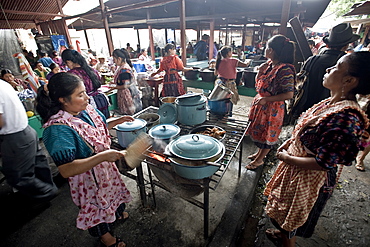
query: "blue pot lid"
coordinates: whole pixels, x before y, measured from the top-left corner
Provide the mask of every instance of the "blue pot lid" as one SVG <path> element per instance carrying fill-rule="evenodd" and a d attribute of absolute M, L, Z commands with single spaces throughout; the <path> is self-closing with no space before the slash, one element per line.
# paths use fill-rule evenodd
<path fill-rule="evenodd" d="M 193 94 L 189 95 L 184 95 L 177 97 L 176 101 L 175 99 L 175 104 L 183 106 L 192 106 L 202 104 L 205 102 L 206 102 L 207 98 L 204 95 L 200 94 Z"/>
<path fill-rule="evenodd" d="M 216 139 L 212 137 L 203 135 L 193 134 L 187 134 L 189 135 L 184 135 L 177 138 L 169 143 L 169 149 L 171 153 L 181 158 L 188 159 L 199 160 L 208 159 L 214 157 L 222 151 L 222 146 L 223 144 Z"/>
<path fill-rule="evenodd" d="M 119 131 L 131 131 L 140 129 L 146 126 L 147 122 L 145 120 L 141 119 L 134 119 L 134 121 L 130 122 L 125 122 L 116 126 L 116 129 Z"/>
<path fill-rule="evenodd" d="M 169 124 L 162 124 L 154 126 L 150 129 L 149 134 L 152 138 L 163 139 L 169 139 L 179 134 L 181 129 L 177 125 Z"/>
<path fill-rule="evenodd" d="M 165 103 L 161 105 L 157 113 L 158 114 L 160 115 L 160 123 L 163 124 L 172 124 L 176 122 L 177 120 L 177 110 L 175 105 L 170 103 Z"/>

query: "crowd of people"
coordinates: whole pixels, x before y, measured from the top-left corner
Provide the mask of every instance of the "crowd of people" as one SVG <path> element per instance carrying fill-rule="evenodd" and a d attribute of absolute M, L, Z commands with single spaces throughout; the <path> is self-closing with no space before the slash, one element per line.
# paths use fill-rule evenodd
<path fill-rule="evenodd" d="M 266 212 L 277 229 L 268 229 L 266 233 L 270 239 L 282 241 L 283 246 L 295 246 L 296 236 L 308 237 L 312 235 L 319 217 L 336 184 L 338 168 L 350 165 L 356 160 L 356 169 L 365 171 L 364 158 L 370 150 L 368 117 L 370 106 L 368 96 L 358 96 L 370 94 L 369 68 L 370 52 L 366 51 L 347 53 L 348 45 L 359 39 L 348 23 L 341 23 L 333 28 L 329 34 L 322 39 L 327 48 L 315 51 L 311 46 L 314 55 L 306 60 L 301 70 L 306 76 L 302 87 L 296 88 L 298 77 L 295 65 L 296 43 L 281 35 L 272 36 L 261 49 L 267 61 L 259 66 L 255 84 L 257 94 L 254 98 L 249 113 L 250 125 L 247 132 L 257 147 L 257 151 L 247 157 L 252 161 L 244 167 L 251 171 L 263 166 L 265 157 L 278 142 L 286 114 L 286 102 L 290 100 L 293 104 L 289 112 L 291 123 L 295 125 L 291 137 L 279 147 L 276 156 L 281 161 L 263 193 L 268 197 Z M 112 223 L 119 219 L 127 219 L 129 214 L 125 210 L 125 203 L 131 202 L 131 195 L 126 187 L 114 162 L 124 157 L 124 153 L 110 149 L 111 142 L 108 130 L 118 124 L 134 120 L 132 115 L 142 110 L 141 94 L 137 82 L 137 74 L 132 62 L 135 51 L 128 42 L 126 48 L 115 49 L 112 54 L 114 66 L 108 64 L 104 56 L 96 56 L 91 50 L 87 58 L 76 50 L 66 49 L 60 54 L 53 50 L 51 59 L 45 52 L 40 52 L 38 61 L 31 60 L 33 55 L 24 50 L 25 57 L 34 65 L 35 74 L 42 85 L 38 90 L 36 109 L 44 125 L 43 142 L 63 178 L 68 178 L 73 201 L 78 207 L 77 228 L 89 231 L 92 236 L 100 238 L 105 246 L 126 246 L 121 239 L 111 234 Z M 8 68 L 1 71 L 0 90 L 0 136 L 4 175 L 11 186 L 33 199 L 40 200 L 49 200 L 56 196 L 57 189 L 52 179 L 50 169 L 38 142 L 35 131 L 28 125 L 23 106 L 14 92 L 28 89 L 28 82 L 16 78 Z M 223 46 L 219 51 L 216 45 L 213 54 L 209 54 L 209 36 L 204 34 L 194 47 L 189 43 L 185 50 L 196 55 L 197 60 L 209 60 L 217 76 L 215 86 L 221 84 L 232 91 L 231 102 L 236 105 L 239 100 L 238 90 L 235 83 L 237 68 L 250 66 L 242 59 L 232 58 L 233 51 L 237 49 L 234 42 L 231 46 Z M 169 43 L 164 48 L 164 54 L 158 70 L 152 73 L 153 78 L 159 73 L 164 72 L 162 96 L 179 96 L 185 93 L 180 71 L 185 72 L 189 70 L 177 55 L 175 44 Z M 111 71 L 114 67 L 113 82 L 109 87 L 117 90 L 117 101 L 121 117 L 112 119 L 108 108 L 109 100 L 101 90 L 101 72 Z M 138 61 L 150 62 L 147 50 L 139 48 Z M 361 108 L 357 101 L 361 97 L 366 101 Z"/>

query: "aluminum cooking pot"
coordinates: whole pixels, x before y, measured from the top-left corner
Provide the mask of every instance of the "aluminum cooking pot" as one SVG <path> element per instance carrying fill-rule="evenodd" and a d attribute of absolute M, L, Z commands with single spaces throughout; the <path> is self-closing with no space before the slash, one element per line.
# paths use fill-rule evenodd
<path fill-rule="evenodd" d="M 146 125 L 148 125 L 146 121 L 142 119 L 134 119 L 134 121 L 130 122 L 125 122 L 114 127 L 117 133 L 117 136 L 119 144 L 124 148 L 128 147 L 139 135 L 141 132 L 146 133 L 147 129 Z"/>
<path fill-rule="evenodd" d="M 234 94 L 230 89 L 223 85 L 221 80 L 217 80 L 217 81 L 215 84 L 215 86 L 212 91 L 208 98 L 210 100 L 221 100 L 231 98 L 232 95 Z"/>
<path fill-rule="evenodd" d="M 186 95 L 180 96 L 175 100 L 175 104 L 177 109 L 177 120 L 181 123 L 187 125 L 196 125 L 201 124 L 206 121 L 207 116 L 207 112 L 206 103 L 207 99 L 204 95 L 200 94 L 193 94 L 189 95 Z"/>
<path fill-rule="evenodd" d="M 182 177 L 189 179 L 200 179 L 211 176 L 220 168 L 212 165 L 208 165 L 207 162 L 213 162 L 217 163 L 218 162 L 222 159 L 225 154 L 225 146 L 222 145 L 222 151 L 217 155 L 209 159 L 203 160 L 189 160 L 180 158 L 172 157 L 168 158 L 171 160 L 171 164 L 176 174 L 177 174 Z M 165 150 L 168 152 L 168 148 Z"/>
<path fill-rule="evenodd" d="M 213 82 L 215 81 L 217 77 L 214 73 L 214 71 L 215 69 L 204 68 L 200 70 L 200 76 L 202 79 L 202 81 L 207 82 Z"/>
<path fill-rule="evenodd" d="M 179 126 L 172 124 L 161 124 L 155 126 L 149 130 L 149 134 L 154 140 L 152 146 L 153 150 L 157 152 L 163 153 L 164 152 L 166 147 L 173 139 L 177 137 L 181 130 Z"/>
<path fill-rule="evenodd" d="M 189 135 L 184 135 L 177 138 L 169 143 L 168 147 L 170 152 L 177 157 L 190 160 L 204 160 L 212 158 L 216 156 L 221 152 L 223 148 L 223 144 L 215 138 L 208 136 L 196 134 L 187 134 Z"/>

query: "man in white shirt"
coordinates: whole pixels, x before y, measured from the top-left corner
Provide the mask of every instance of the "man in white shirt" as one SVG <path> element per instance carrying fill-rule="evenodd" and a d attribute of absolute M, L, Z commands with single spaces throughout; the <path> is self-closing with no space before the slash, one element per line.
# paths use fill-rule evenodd
<path fill-rule="evenodd" d="M 45 156 L 40 146 L 36 131 L 28 125 L 28 120 L 23 105 L 19 99 L 16 92 L 9 83 L 0 79 L 0 144 L 2 156 L 2 171 L 9 185 L 16 189 L 21 193 L 33 199 L 47 201 L 55 197 L 58 190 L 53 181 L 49 165 Z"/>

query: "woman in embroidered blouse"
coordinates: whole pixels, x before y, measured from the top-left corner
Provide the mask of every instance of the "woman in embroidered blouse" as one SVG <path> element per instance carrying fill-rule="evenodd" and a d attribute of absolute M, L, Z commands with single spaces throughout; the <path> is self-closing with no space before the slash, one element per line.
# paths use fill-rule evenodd
<path fill-rule="evenodd" d="M 100 237 L 102 242 L 107 246 L 125 246 L 121 239 L 113 237 L 110 233 L 113 222 L 120 218 L 128 218 L 128 213 L 124 212 L 125 204 L 131 201 L 131 197 L 114 162 L 125 155 L 121 152 L 110 149 L 110 136 L 108 130 L 118 124 L 128 121 L 134 121 L 131 116 L 123 116 L 107 123 L 104 115 L 89 104 L 89 99 L 83 82 L 81 78 L 71 73 L 58 73 L 51 78 L 46 92 L 44 87 L 39 88 L 37 100 L 37 111 L 42 118 L 44 125 L 43 141 L 52 158 L 57 165 L 61 175 L 69 180 L 71 194 L 73 202 L 79 207 L 79 213 L 77 219 L 77 228 L 84 230 L 88 229 L 89 233 L 95 237 Z"/>
<path fill-rule="evenodd" d="M 15 90 L 19 91 L 23 91 L 24 89 L 28 89 L 28 87 L 27 83 L 20 79 L 14 77 L 14 76 L 11 70 L 7 69 L 5 69 L 1 71 L 1 79 L 2 79 L 8 82 Z"/>
<path fill-rule="evenodd" d="M 172 96 L 176 97 L 185 94 L 185 92 L 181 76 L 179 75 L 178 71 L 183 71 L 185 72 L 193 69 L 189 68 L 185 68 L 182 62 L 176 54 L 176 50 L 175 45 L 169 43 L 164 47 L 165 54 L 160 63 L 160 68 L 156 72 L 151 75 L 152 77 L 162 71 L 166 72 L 163 82 L 163 88 L 161 93 L 161 97 Z"/>
<path fill-rule="evenodd" d="M 215 84 L 221 84 L 230 89 L 233 93 L 231 100 L 232 104 L 236 104 L 240 100 L 238 92 L 235 81 L 237 74 L 237 67 L 245 67 L 249 66 L 249 63 L 244 63 L 239 60 L 232 57 L 232 48 L 228 46 L 224 46 L 218 53 L 216 61 L 215 69 L 215 73 L 218 77 Z"/>
<path fill-rule="evenodd" d="M 331 97 L 313 106 L 302 114 L 293 132 L 292 137 L 279 147 L 276 157 L 281 160 L 272 178 L 268 183 L 264 193 L 268 198 L 266 209 L 267 214 L 278 229 L 269 229 L 265 232 L 269 237 L 282 240 L 284 246 L 295 246 L 296 236 L 307 237 L 311 236 L 320 215 L 335 186 L 337 178 L 337 165 L 351 165 L 362 145 L 362 135 L 369 124 L 368 119 L 357 103 L 355 94 L 370 94 L 370 52 L 357 52 L 342 57 L 334 67 L 328 68 L 323 80 L 323 85 L 331 91 Z"/>
<path fill-rule="evenodd" d="M 75 50 L 67 49 L 62 52 L 62 59 L 69 69 L 68 73 L 72 73 L 80 77 L 83 81 L 86 89 L 86 93 L 90 96 L 90 104 L 95 108 L 102 112 L 106 118 L 110 118 L 109 108 L 108 110 L 109 105 L 109 101 L 107 97 L 104 93 L 100 92 L 100 88 L 101 86 L 99 73 L 88 65 L 85 58 L 78 52 Z"/>
<path fill-rule="evenodd" d="M 117 96 L 117 101 L 119 109 L 121 114 L 125 114 L 132 115 L 143 109 L 142 108 L 142 105 L 140 92 L 137 85 L 135 73 L 134 69 L 131 62 L 130 56 L 126 49 L 122 48 L 123 49 L 115 49 L 113 52 L 113 61 L 118 67 L 115 72 L 114 77 L 114 81 L 116 85 L 111 89 L 118 89 Z"/>
<path fill-rule="evenodd" d="M 295 43 L 291 41 L 282 35 L 277 35 L 268 40 L 265 55 L 269 60 L 260 66 L 256 79 L 255 87 L 258 94 L 254 97 L 248 118 L 252 121 L 247 132 L 259 150 L 255 153 L 247 157 L 253 160 L 245 167 L 248 169 L 255 169 L 264 164 L 263 160 L 273 146 L 278 142 L 278 138 L 282 127 L 284 116 L 285 103 L 284 101 L 293 97 L 293 93 L 296 73 L 293 65 L 295 49 Z"/>

